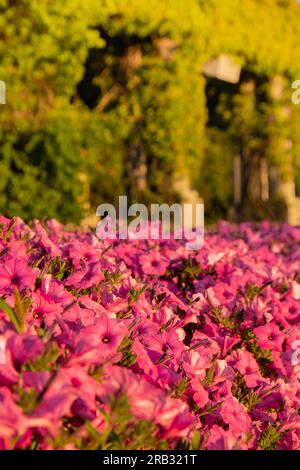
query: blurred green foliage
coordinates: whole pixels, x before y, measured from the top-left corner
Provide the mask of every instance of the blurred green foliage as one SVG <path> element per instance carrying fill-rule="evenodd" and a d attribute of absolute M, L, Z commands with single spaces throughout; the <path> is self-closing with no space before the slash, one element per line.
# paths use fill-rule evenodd
<path fill-rule="evenodd" d="M 80 220 L 80 207 L 74 203 L 81 192 L 78 176 L 84 163 L 81 153 L 83 137 L 83 128 L 81 118 L 81 105 L 70 102 L 77 84 L 84 72 L 84 64 L 89 48 L 104 45 L 98 34 L 91 26 L 98 12 L 93 8 L 94 1 L 81 2 L 76 0 L 57 1 L 21 0 L 0 0 L 0 75 L 7 85 L 7 105 L 1 107 L 0 122 L 0 212 L 11 215 L 16 214 L 26 219 L 34 217 L 51 217 L 56 216 L 63 220 Z"/>
<path fill-rule="evenodd" d="M 250 116 L 238 88 L 218 94 L 213 119 L 209 119 L 206 83 L 201 71 L 205 61 L 222 53 L 229 54 L 254 76 L 259 90 L 276 74 L 282 74 L 288 83 L 300 73 L 300 49 L 298 39 L 300 16 L 299 6 L 291 0 L 146 0 L 0 0 L 0 79 L 7 83 L 7 105 L 0 107 L 0 212 L 29 219 L 33 217 L 56 217 L 63 221 L 79 221 L 85 208 L 81 201 L 90 198 L 93 208 L 103 201 L 116 202 L 118 195 L 127 192 L 133 199 L 153 202 L 177 198 L 172 187 L 173 175 L 187 172 L 193 184 L 205 198 L 211 218 L 225 217 L 232 202 L 231 167 L 232 156 L 238 146 L 243 127 L 251 128 L 249 145 L 282 162 L 286 158 L 281 142 L 289 136 L 293 141 L 295 168 L 300 176 L 300 163 L 296 156 L 300 147 L 297 126 L 299 110 L 293 109 L 293 119 L 274 118 L 282 109 L 283 103 L 274 104 L 258 90 L 254 112 Z M 147 180 L 146 189 L 137 187 L 138 178 Z M 147 169 L 145 175 L 134 177 L 144 165 Z"/>

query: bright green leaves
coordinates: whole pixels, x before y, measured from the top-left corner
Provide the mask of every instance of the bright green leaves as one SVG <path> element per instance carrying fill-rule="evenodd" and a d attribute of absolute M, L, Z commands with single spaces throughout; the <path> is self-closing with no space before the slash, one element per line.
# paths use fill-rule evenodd
<path fill-rule="evenodd" d="M 15 304 L 13 308 L 10 307 L 4 298 L 0 298 L 0 310 L 4 311 L 14 326 L 17 332 L 21 334 L 25 332 L 26 327 L 25 322 L 25 316 L 27 312 L 29 305 L 29 299 L 25 298 L 22 298 L 17 288 L 13 289 Z"/>

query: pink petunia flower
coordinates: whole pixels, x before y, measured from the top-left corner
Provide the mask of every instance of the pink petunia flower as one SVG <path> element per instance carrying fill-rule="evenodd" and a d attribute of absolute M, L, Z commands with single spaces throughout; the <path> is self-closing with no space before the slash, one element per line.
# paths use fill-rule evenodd
<path fill-rule="evenodd" d="M 90 243 L 77 241 L 71 244 L 68 248 L 68 252 L 76 269 L 80 268 L 81 266 L 90 264 L 99 261 L 100 257 L 100 252 L 93 246 Z"/>
<path fill-rule="evenodd" d="M 38 273 L 38 269 L 29 267 L 27 263 L 23 257 L 19 258 L 11 255 L 7 255 L 2 261 L 0 267 L 0 293 L 12 293 L 13 288 L 16 287 L 20 291 L 26 288 L 29 289 L 33 289 L 36 278 Z"/>
<path fill-rule="evenodd" d="M 152 250 L 147 254 L 139 256 L 139 260 L 143 273 L 148 275 L 155 276 L 161 276 L 164 274 L 169 263 L 167 259 L 162 256 L 158 250 Z"/>
<path fill-rule="evenodd" d="M 243 377 L 245 381 L 247 386 L 250 388 L 254 387 L 259 384 L 262 379 L 259 369 L 259 367 L 256 361 L 252 355 L 246 350 L 238 349 L 232 353 L 227 357 L 227 362 L 233 369 L 238 370 Z"/>
<path fill-rule="evenodd" d="M 21 408 L 15 402 L 11 391 L 4 387 L 0 387 L 0 438 L 5 444 L 5 448 L 9 450 L 9 440 L 18 436 L 21 436 L 26 433 L 29 428 L 45 427 L 49 430 L 52 428 L 51 422 L 46 418 L 42 416 L 39 418 L 26 416 Z"/>
<path fill-rule="evenodd" d="M 177 330 L 163 331 L 159 334 L 154 336 L 145 336 L 144 339 L 150 350 L 156 353 L 155 356 L 159 361 L 161 358 L 161 356 L 166 357 L 171 357 L 181 355 L 185 348 L 184 344 L 182 342 L 183 337 L 185 336 L 183 330 L 179 329 Z"/>
<path fill-rule="evenodd" d="M 191 351 L 186 351 L 182 353 L 181 357 L 182 361 L 182 367 L 189 378 L 190 377 L 196 377 L 200 379 L 200 380 L 204 380 L 206 374 L 206 370 L 210 368 L 210 362 L 207 356 L 202 355 L 198 352 L 194 350 L 189 350 Z"/>
<path fill-rule="evenodd" d="M 71 304 L 74 300 L 73 295 L 68 292 L 64 287 L 63 283 L 58 281 L 54 279 L 50 275 L 46 275 L 43 276 L 40 290 L 49 302 L 56 304 L 60 304 L 65 307 Z"/>
<path fill-rule="evenodd" d="M 85 268 L 78 270 L 73 273 L 66 279 L 65 283 L 66 285 L 81 289 L 86 289 L 99 284 L 99 283 L 105 279 L 105 276 L 103 275 L 101 266 L 97 263 L 92 263 Z"/>
<path fill-rule="evenodd" d="M 268 324 L 254 328 L 253 331 L 257 338 L 257 342 L 260 347 L 266 349 L 271 349 L 275 351 L 282 352 L 282 345 L 285 339 L 285 335 L 284 334 L 275 323 L 268 323 Z"/>
<path fill-rule="evenodd" d="M 201 408 L 205 406 L 208 402 L 209 398 L 209 394 L 208 393 L 197 378 L 193 378 L 190 382 L 190 386 L 192 390 L 192 396 L 197 405 Z"/>
<path fill-rule="evenodd" d="M 63 313 L 63 309 L 61 305 L 57 303 L 53 303 L 49 302 L 47 298 L 38 291 L 32 294 L 31 313 L 27 317 L 28 320 L 31 319 L 38 322 L 39 325 L 42 320 L 47 326 L 52 324 L 57 317 Z"/>
<path fill-rule="evenodd" d="M 102 315 L 95 324 L 84 329 L 78 338 L 76 350 L 77 353 L 82 353 L 89 350 L 98 349 L 104 356 L 116 352 L 119 345 L 128 332 L 127 327 L 122 323 L 105 315 Z"/>
<path fill-rule="evenodd" d="M 246 409 L 240 404 L 236 398 L 232 397 L 229 397 L 224 400 L 221 407 L 220 414 L 222 418 L 225 423 L 229 424 L 229 428 L 232 432 L 237 434 L 244 433 L 250 428 L 251 422 L 250 416 L 247 413 Z"/>
<path fill-rule="evenodd" d="M 225 431 L 221 426 L 213 425 L 209 432 L 209 437 L 206 443 L 207 450 L 233 450 L 246 449 L 247 447 L 241 443 L 242 441 L 240 437 L 230 430 Z"/>

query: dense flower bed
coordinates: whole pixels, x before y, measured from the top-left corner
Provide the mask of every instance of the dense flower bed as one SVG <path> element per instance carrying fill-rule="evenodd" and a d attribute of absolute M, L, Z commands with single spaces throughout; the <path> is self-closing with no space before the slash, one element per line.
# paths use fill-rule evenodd
<path fill-rule="evenodd" d="M 36 221 L 29 227 L 19 219 L 9 220 L 3 217 L 0 221 L 0 337 L 4 364 L 0 365 L 0 447 L 6 449 L 122 449 L 300 449 L 300 395 L 298 354 L 300 335 L 300 247 L 300 229 L 264 223 L 257 227 L 246 224 L 234 227 L 222 222 L 215 233 L 207 234 L 204 248 L 197 252 L 186 252 L 183 243 L 176 241 L 121 241 L 117 242 L 99 241 L 92 233 L 66 232 L 55 220 L 44 225 Z"/>

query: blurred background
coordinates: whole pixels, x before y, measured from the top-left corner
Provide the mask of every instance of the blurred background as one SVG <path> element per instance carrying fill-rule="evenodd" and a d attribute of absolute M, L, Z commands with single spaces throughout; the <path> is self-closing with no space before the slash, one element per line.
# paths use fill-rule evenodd
<path fill-rule="evenodd" d="M 25 219 L 54 217 L 64 222 L 91 224 L 96 207 L 103 202 L 118 204 L 118 195 L 127 194 L 133 203 L 205 202 L 206 222 L 213 223 L 219 219 L 240 220 L 281 219 L 300 225 L 300 107 L 291 102 L 293 80 L 300 79 L 300 5 L 294 0 L 0 0 L 0 78 L 6 85 L 6 104 L 0 104 L 0 213 L 10 216 L 17 215 Z"/>

